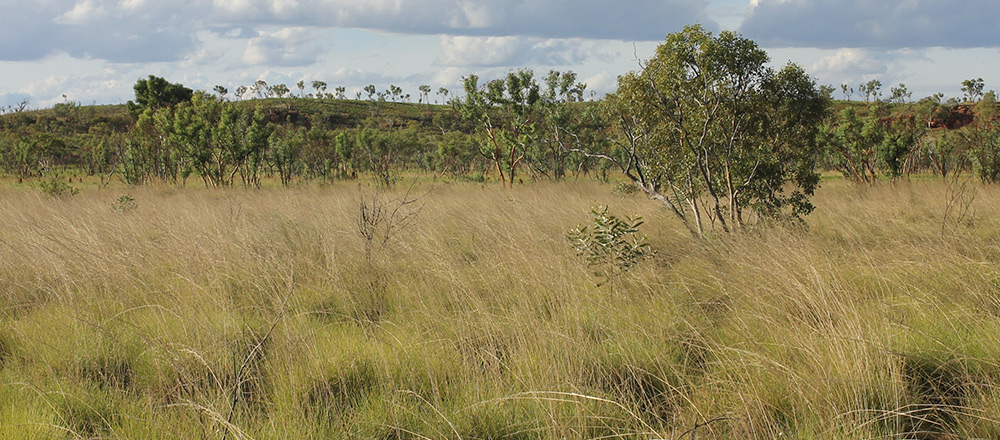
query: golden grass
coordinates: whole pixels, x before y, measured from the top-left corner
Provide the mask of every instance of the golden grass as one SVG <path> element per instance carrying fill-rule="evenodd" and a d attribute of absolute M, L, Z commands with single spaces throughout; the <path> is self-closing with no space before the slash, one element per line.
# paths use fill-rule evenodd
<path fill-rule="evenodd" d="M 639 196 L 613 196 L 610 186 L 590 182 L 527 185 L 508 190 L 488 186 L 419 184 L 409 194 L 420 196 L 414 221 L 368 257 L 356 226 L 361 198 L 391 205 L 407 188 L 379 195 L 363 183 L 255 191 L 158 188 L 130 188 L 135 210 L 113 209 L 123 189 L 85 189 L 77 196 L 57 200 L 26 189 L 0 189 L 0 438 L 612 438 L 903 438 L 995 437 L 1000 434 L 1000 266 L 1000 189 L 971 186 L 971 211 L 959 219 L 956 186 L 929 180 L 862 188 L 829 181 L 817 194 L 807 230 L 777 227 L 694 241 L 662 207 Z M 613 215 L 639 215 L 656 256 L 606 283 L 569 247 L 566 232 L 589 221 L 590 208 L 608 204 Z"/>

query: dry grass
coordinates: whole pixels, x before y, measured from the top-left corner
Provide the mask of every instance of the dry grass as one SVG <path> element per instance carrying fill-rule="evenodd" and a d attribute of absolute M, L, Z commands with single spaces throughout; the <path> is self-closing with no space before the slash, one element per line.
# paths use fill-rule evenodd
<path fill-rule="evenodd" d="M 1000 189 L 975 186 L 964 200 L 938 180 L 867 187 L 830 182 L 818 193 L 808 230 L 777 228 L 695 241 L 652 201 L 612 195 L 610 186 L 591 183 L 522 186 L 511 190 L 473 185 L 417 186 L 410 193 L 421 195 L 414 221 L 367 257 L 357 226 L 360 199 L 375 197 L 369 188 L 350 185 L 246 192 L 161 188 L 134 188 L 135 210 L 113 209 L 121 190 L 84 189 L 78 196 L 56 200 L 25 189 L 0 189 L 0 438 L 585 438 L 996 438 L 1000 433 L 1000 265 Z M 572 252 L 565 233 L 589 220 L 589 209 L 608 204 L 613 215 L 640 215 L 656 257 L 606 283 Z M 962 217 L 955 210 L 971 199 L 971 210 Z"/>

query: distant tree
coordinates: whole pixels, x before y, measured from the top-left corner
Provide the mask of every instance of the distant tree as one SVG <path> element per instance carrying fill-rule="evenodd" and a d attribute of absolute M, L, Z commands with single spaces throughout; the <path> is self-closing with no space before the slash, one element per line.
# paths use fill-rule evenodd
<path fill-rule="evenodd" d="M 269 86 L 265 80 L 261 79 L 254 82 L 252 88 L 252 92 L 256 95 L 258 99 L 268 98 L 272 96 L 274 90 Z"/>
<path fill-rule="evenodd" d="M 390 84 L 389 89 L 385 92 L 390 96 L 392 101 L 396 102 L 398 98 L 401 98 L 403 94 L 403 90 L 398 86 Z"/>
<path fill-rule="evenodd" d="M 225 87 L 221 85 L 217 85 L 215 86 L 214 86 L 213 90 L 216 94 L 221 100 L 225 100 L 225 97 L 228 93 L 228 89 Z"/>
<path fill-rule="evenodd" d="M 437 95 L 441 96 L 442 102 L 442 103 L 446 103 L 447 101 L 448 96 L 450 92 L 447 88 L 442 87 L 438 89 L 437 94 Z"/>
<path fill-rule="evenodd" d="M 419 92 L 418 97 L 418 103 L 429 103 L 429 94 L 431 91 L 431 87 L 428 85 L 420 85 L 418 88 Z"/>
<path fill-rule="evenodd" d="M 503 185 L 512 187 L 516 180 L 515 175 L 519 165 L 526 156 L 532 144 L 537 141 L 537 125 L 534 120 L 538 108 L 542 103 L 541 91 L 532 71 L 527 69 L 509 73 L 504 79 L 493 80 L 484 85 L 480 86 L 478 76 L 470 75 L 464 79 L 465 98 L 456 100 L 453 104 L 454 108 L 465 120 L 473 122 L 477 127 L 481 153 L 492 162 Z"/>
<path fill-rule="evenodd" d="M 860 85 L 859 90 L 864 94 L 865 98 L 865 102 L 878 102 L 881 97 L 881 91 L 882 83 L 878 80 L 874 79 Z"/>
<path fill-rule="evenodd" d="M 296 87 L 299 91 L 300 93 L 299 97 L 304 99 L 305 95 L 304 91 L 305 87 L 305 80 L 301 80 L 296 83 Z"/>
<path fill-rule="evenodd" d="M 901 104 L 910 102 L 912 94 L 902 82 L 899 85 L 890 89 L 890 102 Z"/>
<path fill-rule="evenodd" d="M 236 97 L 239 99 L 243 99 L 248 91 L 248 87 L 242 85 L 237 87 L 236 92 Z"/>
<path fill-rule="evenodd" d="M 964 94 L 964 98 L 965 102 L 976 103 L 984 96 L 984 82 L 982 78 L 975 79 L 963 80 L 961 89 Z"/>
<path fill-rule="evenodd" d="M 346 87 L 342 86 L 339 86 L 335 88 L 336 95 L 336 99 L 342 100 L 346 99 Z"/>
<path fill-rule="evenodd" d="M 974 111 L 975 115 L 973 124 L 965 127 L 958 133 L 964 138 L 969 156 L 978 176 L 982 182 L 991 184 L 1000 183 L 1000 127 L 995 122 L 997 114 L 997 103 L 995 93 L 991 91 L 983 94 L 981 99 L 976 105 Z M 981 80 L 973 86 L 981 87 Z"/>
<path fill-rule="evenodd" d="M 850 101 L 855 90 L 854 90 L 853 86 L 851 86 L 845 83 L 846 84 L 841 84 L 841 89 L 842 93 L 844 96 L 845 100 Z"/>
<path fill-rule="evenodd" d="M 327 88 L 327 83 L 323 81 L 317 81 L 312 81 L 312 86 L 315 91 L 314 97 L 318 99 L 322 99 L 324 95 Z"/>
<path fill-rule="evenodd" d="M 377 90 L 375 86 L 371 84 L 365 86 L 363 90 L 367 93 L 368 97 L 368 100 L 373 100 L 373 99 L 377 92 Z"/>
<path fill-rule="evenodd" d="M 279 84 L 271 87 L 272 94 L 279 98 L 283 98 L 291 92 L 289 88 L 284 84 Z"/>
<path fill-rule="evenodd" d="M 171 83 L 163 78 L 151 75 L 146 79 L 138 79 L 133 88 L 135 93 L 135 102 L 130 101 L 129 107 L 138 109 L 167 107 L 175 105 L 182 102 L 190 101 L 193 95 L 193 90 L 180 84 Z"/>

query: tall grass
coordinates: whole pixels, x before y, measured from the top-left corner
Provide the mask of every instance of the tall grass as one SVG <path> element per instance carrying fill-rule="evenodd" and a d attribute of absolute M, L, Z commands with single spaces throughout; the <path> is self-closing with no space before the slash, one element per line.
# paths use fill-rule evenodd
<path fill-rule="evenodd" d="M 966 216 L 944 215 L 955 210 L 954 188 L 932 180 L 862 188 L 831 181 L 818 194 L 806 228 L 776 227 L 694 241 L 666 210 L 641 197 L 613 195 L 610 186 L 592 183 L 526 185 L 509 190 L 471 185 L 416 186 L 410 194 L 422 194 L 414 221 L 367 257 L 357 226 L 360 201 L 374 197 L 368 187 L 353 185 L 241 191 L 156 188 L 133 189 L 134 209 L 115 209 L 118 190 L 83 189 L 79 195 L 58 199 L 23 189 L 0 189 L 0 438 L 447 438 L 458 439 L 583 438 L 996 438 L 1000 433 L 1000 266 L 999 190 L 989 187 L 968 188 Z M 641 216 L 655 257 L 608 281 L 595 274 L 565 240 L 568 230 L 588 222 L 591 207 L 606 204 L 611 214 Z"/>

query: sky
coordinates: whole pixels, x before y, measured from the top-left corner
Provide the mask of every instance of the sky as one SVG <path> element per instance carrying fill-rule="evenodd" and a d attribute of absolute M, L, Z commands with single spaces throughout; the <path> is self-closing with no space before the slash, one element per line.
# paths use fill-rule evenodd
<path fill-rule="evenodd" d="M 232 91 L 261 79 L 271 85 L 284 84 L 298 94 L 295 84 L 304 80 L 309 94 L 313 80 L 328 83 L 328 92 L 344 86 L 350 98 L 370 83 L 383 91 L 396 84 L 416 102 L 420 84 L 459 93 L 463 77 L 474 73 L 488 80 L 525 67 L 542 76 L 550 70 L 574 71 L 595 98 L 615 90 L 617 76 L 639 68 L 641 61 L 650 58 L 666 35 L 698 22 L 711 31 L 733 30 L 755 41 L 770 54 L 773 66 L 798 63 L 821 84 L 835 86 L 835 98 L 844 98 L 839 86 L 846 83 L 857 90 L 859 84 L 878 78 L 887 96 L 891 87 L 904 83 L 915 100 L 936 93 L 959 98 L 962 80 L 982 77 L 988 90 L 1000 87 L 1000 9 L 993 0 L 339 0 L 0 0 L 0 109 L 28 100 L 30 108 L 45 108 L 61 102 L 120 104 L 134 98 L 132 87 L 137 80 L 154 74 L 197 90 L 210 90 L 218 84 Z M 429 100 L 443 100 L 443 96 L 432 93 Z"/>

